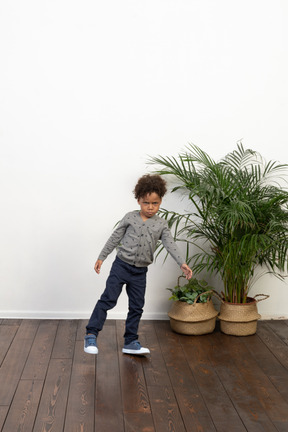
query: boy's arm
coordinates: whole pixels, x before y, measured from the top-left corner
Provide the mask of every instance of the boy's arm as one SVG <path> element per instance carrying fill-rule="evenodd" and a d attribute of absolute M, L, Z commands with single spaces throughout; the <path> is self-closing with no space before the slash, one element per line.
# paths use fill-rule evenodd
<path fill-rule="evenodd" d="M 103 262 L 112 251 L 117 247 L 124 235 L 127 227 L 127 223 L 125 221 L 125 216 L 121 221 L 117 227 L 113 232 L 109 238 L 101 251 L 97 260 L 94 266 L 94 270 L 95 270 L 97 274 L 99 274 Z"/>
<path fill-rule="evenodd" d="M 188 265 L 186 264 L 182 254 L 175 242 L 173 238 L 170 230 L 166 224 L 162 232 L 161 239 L 163 245 L 167 251 L 173 258 L 178 264 L 185 275 L 186 279 L 191 279 L 192 275 L 192 271 Z"/>

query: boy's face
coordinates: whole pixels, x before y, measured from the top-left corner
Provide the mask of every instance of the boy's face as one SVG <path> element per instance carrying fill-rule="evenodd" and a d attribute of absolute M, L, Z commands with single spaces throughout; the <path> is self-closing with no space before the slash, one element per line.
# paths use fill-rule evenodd
<path fill-rule="evenodd" d="M 140 214 L 142 218 L 142 219 L 146 220 L 151 217 L 155 215 L 158 211 L 160 207 L 162 200 L 159 196 L 158 194 L 153 192 L 153 193 L 145 195 L 147 196 L 141 197 L 138 201 L 139 206 L 140 204 Z"/>

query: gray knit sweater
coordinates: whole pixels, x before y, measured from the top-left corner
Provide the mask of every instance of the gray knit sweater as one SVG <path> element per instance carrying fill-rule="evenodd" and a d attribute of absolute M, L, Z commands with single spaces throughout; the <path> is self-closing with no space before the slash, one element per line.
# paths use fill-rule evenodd
<path fill-rule="evenodd" d="M 139 267 L 145 267 L 153 262 L 153 255 L 155 251 L 158 240 L 161 240 L 165 248 L 178 264 L 181 268 L 185 261 L 172 236 L 166 220 L 163 219 L 156 215 L 143 222 L 139 210 L 135 210 L 126 214 L 112 234 L 106 243 L 99 256 L 98 259 L 104 261 L 113 250 L 117 247 L 117 256 L 123 261 L 129 264 Z"/>

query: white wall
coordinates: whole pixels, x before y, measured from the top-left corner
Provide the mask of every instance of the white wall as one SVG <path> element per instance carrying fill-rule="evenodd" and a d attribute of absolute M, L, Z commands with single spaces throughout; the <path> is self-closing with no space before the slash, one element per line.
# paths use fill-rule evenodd
<path fill-rule="evenodd" d="M 288 55 L 288 4 L 286 0 L 144 0 L 88 0 L 84 1 L 58 0 L 1 0 L 0 5 L 0 149 L 1 212 L 0 239 L 1 317 L 75 317 L 88 318 L 103 288 L 113 257 L 105 262 L 100 277 L 93 272 L 95 259 L 117 221 L 128 211 L 138 207 L 131 192 L 138 178 L 150 169 L 146 163 L 148 155 L 176 155 L 189 141 L 197 144 L 217 159 L 233 149 L 237 140 L 242 139 L 245 146 L 258 150 L 267 158 L 288 162 L 287 140 Z M 161 258 L 150 266 L 144 318 L 164 318 L 169 307 L 167 287 L 173 286 L 180 272 L 170 257 L 164 265 Z M 288 286 L 266 277 L 254 290 L 270 294 L 270 299 L 259 303 L 260 314 L 273 317 L 288 316 Z M 123 318 L 126 314 L 127 302 L 124 293 L 116 307 L 109 317 Z M 163 206 L 178 206 L 174 196 L 166 196 Z"/>

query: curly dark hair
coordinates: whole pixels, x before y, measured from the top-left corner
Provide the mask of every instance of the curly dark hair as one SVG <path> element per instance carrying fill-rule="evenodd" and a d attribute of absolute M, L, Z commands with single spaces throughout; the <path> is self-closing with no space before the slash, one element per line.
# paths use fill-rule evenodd
<path fill-rule="evenodd" d="M 159 175 L 151 175 L 147 174 L 149 175 L 143 175 L 138 181 L 133 192 L 136 199 L 144 198 L 147 194 L 156 193 L 158 194 L 161 199 L 164 196 L 167 191 L 166 185 L 166 181 Z"/>

